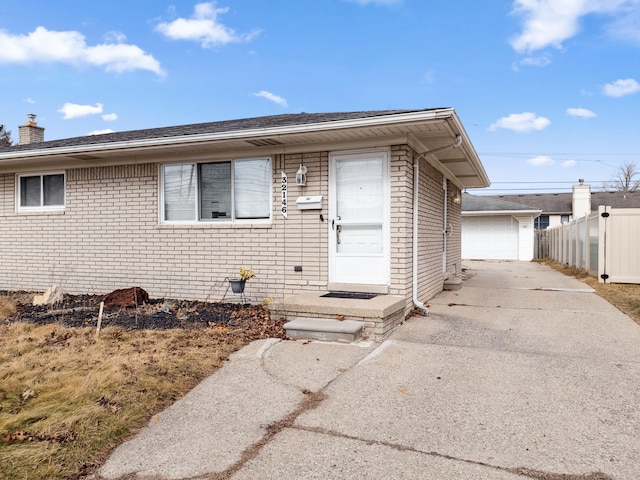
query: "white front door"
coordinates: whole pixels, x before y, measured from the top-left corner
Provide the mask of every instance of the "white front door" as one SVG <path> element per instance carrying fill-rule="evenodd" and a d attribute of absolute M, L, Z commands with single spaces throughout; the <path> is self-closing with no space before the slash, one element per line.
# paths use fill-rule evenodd
<path fill-rule="evenodd" d="M 387 286 L 389 282 L 389 157 L 388 151 L 372 151 L 368 152 L 333 154 L 330 160 L 330 180 L 329 263 L 329 281 L 333 284 L 352 284 L 355 289 L 362 289 L 363 285 Z"/>

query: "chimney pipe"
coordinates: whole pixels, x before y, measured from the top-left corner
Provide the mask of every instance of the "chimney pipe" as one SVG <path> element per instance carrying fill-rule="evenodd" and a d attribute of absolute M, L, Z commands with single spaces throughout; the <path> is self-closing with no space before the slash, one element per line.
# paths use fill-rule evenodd
<path fill-rule="evenodd" d="M 36 116 L 38 115 L 30 113 L 31 114 L 27 114 L 28 119 L 25 125 L 19 126 L 19 136 L 18 145 L 23 145 L 44 142 L 44 128 L 37 125 L 35 121 Z"/>
<path fill-rule="evenodd" d="M 572 193 L 572 218 L 575 219 L 591 214 L 591 196 L 590 185 L 584 183 L 584 179 L 579 179 L 579 184 L 573 186 Z"/>

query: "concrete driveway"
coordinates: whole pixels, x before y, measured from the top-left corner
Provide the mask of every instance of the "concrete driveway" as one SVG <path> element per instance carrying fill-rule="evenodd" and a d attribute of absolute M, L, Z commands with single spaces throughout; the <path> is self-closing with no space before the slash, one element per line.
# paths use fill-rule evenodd
<path fill-rule="evenodd" d="M 431 316 L 411 318 L 383 343 L 338 344 L 268 340 L 254 343 L 234 355 L 226 366 L 156 418 L 132 440 L 119 447 L 100 470 L 101 478 L 181 479 L 186 478 L 281 479 L 541 479 L 555 480 L 640 479 L 640 327 L 581 283 L 539 264 L 519 262 L 465 262 L 467 277 L 460 292 L 444 292 L 431 301 Z"/>

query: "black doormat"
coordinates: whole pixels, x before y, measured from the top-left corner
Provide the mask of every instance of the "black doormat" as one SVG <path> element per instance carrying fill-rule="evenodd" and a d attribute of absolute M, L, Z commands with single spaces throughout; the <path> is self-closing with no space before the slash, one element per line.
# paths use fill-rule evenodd
<path fill-rule="evenodd" d="M 368 293 L 346 292 L 334 291 L 320 296 L 323 297 L 331 298 L 354 299 L 371 299 L 377 296 L 377 294 Z"/>

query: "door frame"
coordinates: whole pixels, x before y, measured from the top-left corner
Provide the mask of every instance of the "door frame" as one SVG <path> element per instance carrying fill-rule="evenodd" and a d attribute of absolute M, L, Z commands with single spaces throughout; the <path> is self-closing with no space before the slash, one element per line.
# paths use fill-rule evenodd
<path fill-rule="evenodd" d="M 328 201 L 329 209 L 328 227 L 327 231 L 328 239 L 328 290 L 367 292 L 382 294 L 388 294 L 390 285 L 391 246 L 390 231 L 391 169 L 391 161 L 390 148 L 384 148 L 373 148 L 330 152 L 329 159 L 329 173 L 328 177 L 329 189 Z M 382 236 L 383 248 L 382 257 L 383 271 L 380 277 L 380 281 L 359 283 L 346 282 L 344 278 L 337 277 L 336 268 L 336 263 L 341 257 L 336 251 L 336 238 L 332 223 L 336 216 L 337 203 L 336 190 L 336 160 L 341 159 L 357 159 L 365 158 L 369 156 L 381 157 L 383 162 L 383 194 Z"/>

